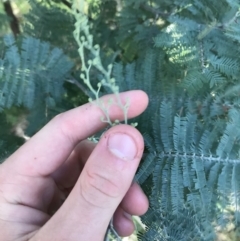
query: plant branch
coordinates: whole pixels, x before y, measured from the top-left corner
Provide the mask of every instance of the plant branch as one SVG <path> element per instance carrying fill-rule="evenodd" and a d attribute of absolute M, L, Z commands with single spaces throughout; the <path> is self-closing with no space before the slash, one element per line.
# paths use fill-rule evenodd
<path fill-rule="evenodd" d="M 222 27 L 226 27 L 224 28 L 228 27 L 230 27 L 228 26 L 235 22 L 240 15 L 240 11 L 237 11 L 233 17 L 234 18 L 232 18 L 227 22 L 222 25 Z"/>
<path fill-rule="evenodd" d="M 19 22 L 18 21 L 17 17 L 14 15 L 12 7 L 10 1 L 6 1 L 4 2 L 3 3 L 3 4 L 5 12 L 10 19 L 10 26 L 12 31 L 15 36 L 15 37 L 19 34 L 20 34 Z"/>
<path fill-rule="evenodd" d="M 85 88 L 80 82 L 73 78 L 70 79 L 67 79 L 66 82 L 76 85 L 86 96 L 89 96 L 89 92 L 88 92 L 87 88 Z"/>
<path fill-rule="evenodd" d="M 171 15 L 173 13 L 165 13 L 161 11 L 157 8 L 152 7 L 146 4 L 142 4 L 141 3 L 140 8 L 149 12 L 150 12 L 156 16 L 160 17 L 164 17 L 165 18 Z"/>
<path fill-rule="evenodd" d="M 71 3 L 66 0 L 61 0 L 64 5 L 71 9 L 72 9 L 72 7 Z"/>

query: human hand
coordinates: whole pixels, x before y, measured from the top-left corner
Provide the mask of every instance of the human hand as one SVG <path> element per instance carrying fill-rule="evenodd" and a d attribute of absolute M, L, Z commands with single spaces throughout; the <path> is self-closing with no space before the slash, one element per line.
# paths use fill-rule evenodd
<path fill-rule="evenodd" d="M 141 158 L 144 146 L 141 134 L 133 127 L 126 125 L 119 125 L 112 128 L 105 133 L 97 145 L 83 140 L 105 127 L 105 123 L 100 122 L 102 111 L 96 105 L 90 103 L 61 114 L 56 117 L 5 161 L 0 167 L 0 241 L 89 241 L 87 240 L 102 241 L 111 218 L 114 213 L 114 227 L 120 236 L 128 236 L 135 230 L 130 215 L 141 215 L 146 212 L 148 205 L 147 199 L 137 184 L 131 184 Z M 145 110 L 149 100 L 143 91 L 129 91 L 120 94 L 123 100 L 130 98 L 131 103 L 128 113 L 129 118 L 135 117 Z M 112 106 L 110 112 L 110 119 L 123 119 L 123 114 L 119 107 Z M 115 96 L 104 96 L 101 100 L 106 101 Z"/>

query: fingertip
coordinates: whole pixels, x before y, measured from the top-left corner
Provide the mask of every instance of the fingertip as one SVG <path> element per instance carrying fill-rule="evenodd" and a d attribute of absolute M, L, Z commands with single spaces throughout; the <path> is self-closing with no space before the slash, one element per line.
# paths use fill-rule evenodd
<path fill-rule="evenodd" d="M 149 102 L 149 98 L 146 92 L 145 92 L 141 90 L 136 90 L 140 93 L 141 97 L 141 98 L 144 104 L 145 104 L 145 108 L 148 106 Z"/>
<path fill-rule="evenodd" d="M 135 182 L 132 186 L 134 189 L 134 187 L 136 188 L 136 192 L 138 192 L 138 196 L 136 193 L 136 197 L 137 197 L 139 196 L 138 200 L 137 198 L 136 198 L 137 200 L 137 207 L 139 207 L 138 211 L 134 215 L 140 216 L 145 214 L 148 211 L 149 207 L 149 201 L 146 195 L 143 191 L 141 187 L 136 183 Z"/>
<path fill-rule="evenodd" d="M 113 224 L 115 229 L 119 236 L 124 237 L 130 236 L 134 231 L 135 229 L 134 223 L 131 215 L 123 211 L 124 210 L 120 208 L 122 207 L 118 207 L 114 215 Z"/>
<path fill-rule="evenodd" d="M 120 205 L 124 211 L 125 211 L 131 214 L 132 215 L 140 216 L 146 213 L 149 207 L 149 202 L 147 197 L 140 187 L 137 183 L 133 183 L 126 194 Z"/>
<path fill-rule="evenodd" d="M 129 116 L 131 118 L 141 114 L 147 107 L 149 102 L 149 100 L 148 96 L 145 91 L 139 90 L 134 90 L 132 91 L 125 92 L 122 94 L 127 95 L 129 95 L 130 94 L 132 98 L 130 99 Z M 136 104 L 137 102 L 137 106 Z"/>

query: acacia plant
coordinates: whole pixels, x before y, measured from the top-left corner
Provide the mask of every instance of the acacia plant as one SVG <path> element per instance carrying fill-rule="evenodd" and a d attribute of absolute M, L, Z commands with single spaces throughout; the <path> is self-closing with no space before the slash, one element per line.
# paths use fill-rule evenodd
<path fill-rule="evenodd" d="M 228 240 L 239 240 L 238 228 L 240 221 L 240 105 L 239 91 L 240 61 L 240 5 L 238 0 L 81 0 L 72 1 L 60 0 L 29 0 L 29 10 L 18 17 L 4 5 L 21 9 L 21 0 L 12 2 L 5 1 L 0 15 L 1 25 L 0 91 L 1 131 L 0 141 L 3 159 L 21 144 L 21 140 L 10 133 L 15 113 L 22 113 L 29 123 L 24 131 L 24 135 L 31 136 L 56 114 L 90 100 L 97 104 L 103 110 L 104 116 L 102 120 L 111 125 L 118 124 L 118 119 L 113 123 L 108 116 L 109 108 L 98 101 L 101 95 L 112 92 L 118 96 L 119 92 L 132 89 L 142 89 L 149 95 L 150 103 L 144 114 L 134 120 L 138 123 L 137 127 L 144 136 L 146 146 L 143 158 L 135 178 L 149 197 L 150 207 L 148 211 L 141 219 L 146 226 L 146 230 L 138 234 L 139 240 L 188 241 L 207 241 L 220 240 L 220 232 L 228 235 Z M 109 99 L 109 104 L 118 104 L 122 109 L 127 123 L 127 112 L 129 101 L 113 103 Z M 228 232 L 231 225 L 232 233 Z"/>

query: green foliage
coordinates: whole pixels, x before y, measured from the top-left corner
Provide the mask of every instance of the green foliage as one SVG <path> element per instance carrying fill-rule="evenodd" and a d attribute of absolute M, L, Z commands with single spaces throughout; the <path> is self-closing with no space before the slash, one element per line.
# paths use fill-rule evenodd
<path fill-rule="evenodd" d="M 35 100 L 38 98 L 44 101 L 46 105 L 53 106 L 55 102 L 61 95 L 63 90 L 62 87 L 64 79 L 71 69 L 73 65 L 64 55 L 60 49 L 56 48 L 51 49 L 50 45 L 47 43 L 31 37 L 23 38 L 20 49 L 17 47 L 13 36 L 6 35 L 4 41 L 6 48 L 5 56 L 0 62 L 0 70 L 1 68 L 0 77 L 1 77 L 0 86 L 1 91 L 0 98 L 0 108 L 10 108 L 13 104 L 22 105 L 30 109 L 34 106 Z"/>
<path fill-rule="evenodd" d="M 108 84 L 115 79 L 114 86 L 119 86 L 120 90 L 141 89 L 149 94 L 150 103 L 144 114 L 134 120 L 138 122 L 138 128 L 144 136 L 146 146 L 143 158 L 135 178 L 149 197 L 150 209 L 142 218 L 143 223 L 147 226 L 146 231 L 139 234 L 139 240 L 213 241 L 217 239 L 219 230 L 226 230 L 231 223 L 236 229 L 240 222 L 239 208 L 240 196 L 240 105 L 239 90 L 240 63 L 239 59 L 240 49 L 240 3 L 236 0 L 155 0 L 149 1 L 117 0 L 88 0 L 83 14 L 79 5 L 73 11 L 62 1 L 30 0 L 31 9 L 23 18 L 21 35 L 16 40 L 8 33 L 9 27 L 2 28 L 2 46 L 0 62 L 0 94 L 1 118 L 9 120 L 6 109 L 15 106 L 24 106 L 28 113 L 29 124 L 27 132 L 31 136 L 54 115 L 86 101 L 86 97 L 83 92 L 89 97 L 97 97 L 110 92 Z M 17 140 L 8 141 L 7 135 L 12 127 L 6 120 L 1 124 L 5 129 L 5 134 L 1 134 L 0 141 L 4 147 L 18 146 Z M 86 88 L 86 82 L 89 89 L 100 88 L 92 96 Z M 75 18 L 75 31 L 73 36 Z"/>
<path fill-rule="evenodd" d="M 153 186 L 150 198 L 151 210 L 143 217 L 143 221 L 151 225 L 142 240 L 155 240 L 150 236 L 153 231 L 151 227 L 157 224 L 150 224 L 152 217 L 151 214 L 153 211 L 163 214 L 155 217 L 155 222 L 162 225 L 167 217 L 166 226 L 158 227 L 159 233 L 166 232 L 165 235 L 166 240 L 191 240 L 192 232 L 196 235 L 194 240 L 214 240 L 215 234 L 214 226 L 218 225 L 223 227 L 231 220 L 232 212 L 227 213 L 227 209 L 234 203 L 233 209 L 236 223 L 239 223 L 239 197 L 237 193 L 239 193 L 239 167 L 240 163 L 239 156 L 239 123 L 239 117 L 240 111 L 236 109 L 228 112 L 229 122 L 223 124 L 212 121 L 215 127 L 202 123 L 203 120 L 198 112 L 190 113 L 186 107 L 182 106 L 181 117 L 177 114 L 169 118 L 167 103 L 163 100 L 158 112 L 154 115 L 152 126 L 152 140 L 146 142 L 149 146 L 151 157 L 146 158 L 139 172 L 148 173 L 148 178 L 146 175 L 139 178 L 139 182 L 144 186 L 149 185 Z M 182 212 L 187 212 L 190 216 L 188 217 L 184 216 L 191 224 L 196 223 L 193 230 L 186 224 L 181 232 L 184 236 L 172 232 L 172 228 L 178 226 L 182 219 Z M 161 122 L 168 123 L 164 129 L 158 129 Z M 145 167 L 148 162 L 154 163 L 149 167 Z M 172 107 L 176 108 L 177 103 Z M 198 230 L 198 234 L 194 231 Z"/>
<path fill-rule="evenodd" d="M 41 41 L 45 41 L 49 42 L 52 46 L 59 47 L 63 52 L 68 54 L 68 56 L 74 59 L 77 55 L 76 50 L 77 46 L 72 36 L 72 32 L 74 31 L 74 18 L 71 13 L 71 9 L 69 9 L 62 4 L 61 5 L 61 1 L 29 1 L 31 10 L 25 15 L 23 29 L 24 34 L 26 34 L 35 38 L 41 39 Z"/>

